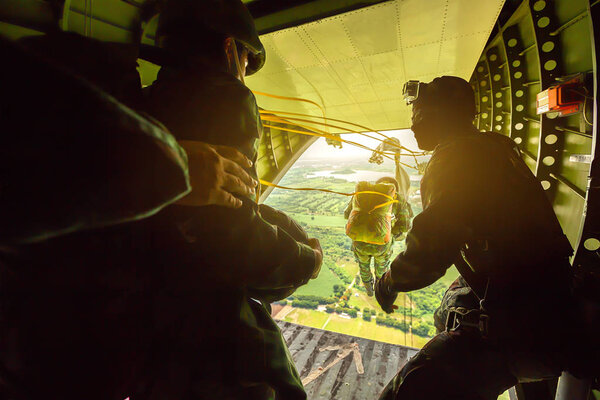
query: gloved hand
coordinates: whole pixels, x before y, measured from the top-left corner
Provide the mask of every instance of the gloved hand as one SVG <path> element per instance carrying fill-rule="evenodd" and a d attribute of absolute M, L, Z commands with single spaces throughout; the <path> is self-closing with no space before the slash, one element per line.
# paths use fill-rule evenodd
<path fill-rule="evenodd" d="M 398 293 L 391 288 L 389 283 L 390 279 L 390 271 L 387 271 L 377 282 L 375 288 L 375 296 L 377 301 L 381 307 L 383 311 L 389 314 L 399 308 L 393 304 L 398 297 Z"/>

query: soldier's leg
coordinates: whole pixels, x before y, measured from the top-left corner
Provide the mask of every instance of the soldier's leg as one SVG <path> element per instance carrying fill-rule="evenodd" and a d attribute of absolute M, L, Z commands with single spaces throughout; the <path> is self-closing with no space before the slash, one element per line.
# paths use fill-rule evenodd
<path fill-rule="evenodd" d="M 361 244 L 353 241 L 352 249 L 356 260 L 359 266 L 359 270 L 362 283 L 367 283 L 372 282 L 373 278 L 370 267 L 371 261 L 371 255 L 367 253 L 361 248 Z"/>
<path fill-rule="evenodd" d="M 374 263 L 375 275 L 378 280 L 389 270 L 391 261 L 391 257 L 393 252 L 393 245 L 394 241 L 393 239 L 386 244 L 381 246 L 381 250 L 378 254 L 374 256 Z"/>
<path fill-rule="evenodd" d="M 503 392 L 516 384 L 517 380 L 508 370 L 507 362 L 502 352 L 480 338 L 478 332 L 459 331 L 450 333 L 444 332 L 430 340 L 421 351 L 407 363 L 393 380 L 389 383 L 380 396 L 380 400 L 490 400 L 494 400 Z"/>

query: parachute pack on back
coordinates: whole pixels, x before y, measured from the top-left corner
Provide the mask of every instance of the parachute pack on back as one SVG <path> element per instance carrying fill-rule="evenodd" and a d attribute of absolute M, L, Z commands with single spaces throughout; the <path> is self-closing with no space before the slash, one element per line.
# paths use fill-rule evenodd
<path fill-rule="evenodd" d="M 357 183 L 355 192 L 378 192 L 376 193 L 360 193 L 353 196 L 352 203 L 352 210 L 348 218 L 346 229 L 346 233 L 353 241 L 357 241 L 380 245 L 388 243 L 391 238 L 391 230 L 392 210 L 393 204 L 390 200 L 395 198 L 396 193 L 395 186 L 390 183 L 371 183 L 363 181 Z"/>

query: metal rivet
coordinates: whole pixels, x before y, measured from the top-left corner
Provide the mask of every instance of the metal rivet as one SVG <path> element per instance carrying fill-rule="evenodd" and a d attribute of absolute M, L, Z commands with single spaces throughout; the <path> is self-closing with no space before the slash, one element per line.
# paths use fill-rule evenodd
<path fill-rule="evenodd" d="M 552 51 L 553 50 L 555 46 L 554 42 L 550 41 L 546 41 L 542 46 L 542 50 L 547 53 Z"/>
<path fill-rule="evenodd" d="M 589 251 L 597 251 L 599 248 L 600 250 L 600 240 L 599 240 L 595 238 L 589 238 L 585 240 L 584 245 L 585 249 Z"/>
<path fill-rule="evenodd" d="M 557 64 L 558 63 L 554 60 L 548 60 L 544 65 L 544 69 L 548 71 L 551 71 L 556 68 Z"/>
<path fill-rule="evenodd" d="M 541 182 L 541 184 L 544 190 L 548 190 L 551 186 L 551 183 L 549 181 L 545 180 Z"/>
<path fill-rule="evenodd" d="M 542 161 L 544 165 L 548 166 L 552 166 L 555 162 L 556 161 L 554 157 L 552 156 L 545 156 Z"/>
<path fill-rule="evenodd" d="M 545 143 L 550 145 L 555 144 L 558 140 L 558 139 L 557 135 L 551 134 L 549 135 L 547 135 L 544 140 L 545 140 Z"/>
<path fill-rule="evenodd" d="M 538 12 L 542 10 L 546 7 L 546 2 L 542 0 L 540 0 L 535 2 L 533 7 L 535 11 L 539 11 Z"/>

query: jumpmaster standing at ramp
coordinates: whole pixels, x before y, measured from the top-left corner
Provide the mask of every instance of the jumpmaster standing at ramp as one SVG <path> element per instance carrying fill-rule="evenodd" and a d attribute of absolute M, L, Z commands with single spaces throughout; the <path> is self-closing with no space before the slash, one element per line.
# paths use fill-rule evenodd
<path fill-rule="evenodd" d="M 420 289 L 438 280 L 453 263 L 481 301 L 478 312 L 454 315 L 446 331 L 433 338 L 414 358 L 410 360 L 382 393 L 381 399 L 448 399 L 491 400 L 520 380 L 552 378 L 572 366 L 569 357 L 573 340 L 566 332 L 582 332 L 574 317 L 573 302 L 569 289 L 569 257 L 572 251 L 541 185 L 523 161 L 513 141 L 498 134 L 478 131 L 472 124 L 475 113 L 474 93 L 467 82 L 457 77 L 440 77 L 428 84 L 409 82 L 407 94 L 413 105 L 412 128 L 420 149 L 434 151 L 421 183 L 424 211 L 413 220 L 413 226 L 407 237 L 407 249 L 392 262 L 390 271 L 383 276 L 375 289 L 378 302 L 387 313 L 393 312 L 397 293 Z M 560 324 L 555 323 L 557 314 L 561 316 Z"/>

